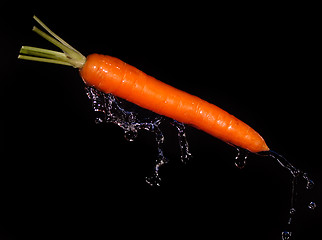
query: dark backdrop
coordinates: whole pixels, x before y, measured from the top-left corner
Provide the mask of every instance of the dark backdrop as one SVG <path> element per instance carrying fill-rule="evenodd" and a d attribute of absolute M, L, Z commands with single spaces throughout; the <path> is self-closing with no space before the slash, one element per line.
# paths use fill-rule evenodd
<path fill-rule="evenodd" d="M 291 181 L 290 174 L 273 160 L 251 155 L 245 168 L 241 170 L 233 166 L 236 149 L 204 133 L 188 126 L 186 131 L 193 158 L 188 164 L 181 164 L 175 129 L 169 125 L 161 125 L 165 135 L 166 155 L 171 162 L 159 171 L 163 181 L 160 187 L 152 188 L 145 183 L 145 177 L 151 170 L 156 154 L 156 147 L 152 133 L 141 131 L 136 142 L 126 142 L 122 130 L 115 125 L 95 125 L 93 111 L 84 91 L 84 85 L 76 69 L 64 66 L 16 60 L 21 45 L 28 45 L 56 49 L 31 31 L 34 13 L 65 40 L 85 55 L 95 52 L 115 56 L 165 82 L 215 104 L 249 124 L 263 136 L 270 148 L 282 154 L 297 167 L 308 172 L 316 184 L 312 191 L 301 191 L 297 198 L 297 212 L 294 219 L 294 239 L 317 239 L 321 222 L 321 172 L 319 112 L 320 104 L 318 61 L 320 54 L 316 16 L 313 6 L 304 6 L 293 3 L 241 4 L 230 3 L 213 5 L 200 3 L 180 4 L 161 2 L 146 4 L 122 2 L 118 3 L 90 1 L 67 7 L 46 3 L 6 5 L 2 8 L 3 13 L 1 41 L 1 93 L 2 97 L 0 183 L 1 200 L 0 217 L 0 239 L 104 239 L 127 236 L 145 238 L 157 237 L 247 239 L 279 239 L 286 225 L 290 203 Z M 310 211 L 306 206 L 311 200 L 319 204 L 315 211 Z"/>

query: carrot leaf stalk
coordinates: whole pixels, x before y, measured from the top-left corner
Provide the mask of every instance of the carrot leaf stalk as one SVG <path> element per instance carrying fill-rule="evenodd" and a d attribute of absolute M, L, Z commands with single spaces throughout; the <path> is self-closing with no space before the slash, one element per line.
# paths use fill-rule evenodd
<path fill-rule="evenodd" d="M 34 26 L 32 30 L 62 50 L 63 52 L 54 51 L 41 48 L 34 47 L 28 46 L 22 46 L 19 57 L 17 58 L 21 59 L 35 61 L 51 63 L 72 66 L 75 68 L 82 68 L 86 61 L 86 57 L 84 56 L 78 51 L 62 39 L 48 28 L 41 20 L 35 16 L 33 17 L 50 35 L 42 31 Z"/>

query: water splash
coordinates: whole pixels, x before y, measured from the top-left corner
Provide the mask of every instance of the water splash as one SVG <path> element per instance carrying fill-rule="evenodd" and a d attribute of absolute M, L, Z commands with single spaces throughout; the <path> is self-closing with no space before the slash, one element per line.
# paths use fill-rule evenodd
<path fill-rule="evenodd" d="M 290 172 L 292 176 L 291 181 L 291 193 L 290 206 L 289 215 L 287 223 L 288 228 L 290 228 L 293 223 L 294 216 L 295 216 L 297 211 L 296 208 L 296 197 L 298 196 L 299 188 L 298 190 L 299 182 L 302 178 L 306 181 L 305 188 L 305 190 L 311 190 L 314 186 L 314 181 L 309 178 L 308 173 L 304 172 L 299 169 L 295 167 L 281 155 L 271 150 L 267 152 L 258 153 L 259 155 L 266 156 L 270 157 L 276 160 L 279 164 L 281 166 L 286 169 Z M 287 240 L 291 239 L 292 235 L 292 231 L 283 231 L 282 234 L 282 240 Z M 309 209 L 314 210 L 317 206 L 315 202 L 310 202 L 308 206 Z"/>
<path fill-rule="evenodd" d="M 314 210 L 315 210 L 315 209 L 317 206 L 315 202 L 310 202 L 308 206 L 309 209 Z"/>
<path fill-rule="evenodd" d="M 291 214 L 289 215 L 294 215 L 296 213 L 296 209 L 295 208 L 291 208 L 289 213 Z"/>
<path fill-rule="evenodd" d="M 282 240 L 289 240 L 291 238 L 292 234 L 292 232 L 287 231 L 283 231 L 282 234 Z"/>
<path fill-rule="evenodd" d="M 236 147 L 236 148 L 238 152 L 236 157 L 235 158 L 235 162 L 234 162 L 236 167 L 240 168 L 238 169 L 243 169 L 245 167 L 247 158 L 249 153 L 250 152 L 242 148 Z"/>
<path fill-rule="evenodd" d="M 145 130 L 154 134 L 157 145 L 157 155 L 152 175 L 146 178 L 147 183 L 152 186 L 160 186 L 161 179 L 159 175 L 160 167 L 167 163 L 168 159 L 164 155 L 163 147 L 164 137 L 159 125 L 167 119 L 170 121 L 171 125 L 175 126 L 178 132 L 178 136 L 182 162 L 185 162 L 191 158 L 191 154 L 189 150 L 189 146 L 186 137 L 184 124 L 149 111 L 127 101 L 116 97 L 112 94 L 106 94 L 92 87 L 85 87 L 86 94 L 91 101 L 94 111 L 98 113 L 99 116 L 95 119 L 95 124 L 108 123 L 112 123 L 116 124 L 124 130 L 124 138 L 129 141 L 134 141 L 138 135 L 138 130 Z"/>
<path fill-rule="evenodd" d="M 92 102 L 93 110 L 99 114 L 95 121 L 97 124 L 104 123 L 112 123 L 116 124 L 124 130 L 124 138 L 129 141 L 134 141 L 138 135 L 138 130 L 145 130 L 153 133 L 157 144 L 157 155 L 154 167 L 153 172 L 150 176 L 146 178 L 146 182 L 152 186 L 160 186 L 161 180 L 159 173 L 160 167 L 167 163 L 168 159 L 164 155 L 163 147 L 164 137 L 159 125 L 166 120 L 169 120 L 170 124 L 177 129 L 182 162 L 185 162 L 191 158 L 191 155 L 185 133 L 185 125 L 172 119 L 169 119 L 137 106 L 124 100 L 119 99 L 112 94 L 106 94 L 99 91 L 92 87 L 86 87 L 85 89 L 88 97 Z M 289 217 L 287 222 L 288 230 L 293 223 L 293 219 L 296 214 L 296 198 L 298 190 L 298 183 L 301 179 L 306 181 L 305 188 L 307 190 L 311 190 L 314 186 L 314 182 L 309 177 L 307 173 L 300 170 L 295 167 L 288 161 L 284 157 L 273 151 L 258 153 L 259 155 L 273 158 L 284 168 L 290 172 L 292 177 L 291 186 L 291 197 L 289 213 Z M 238 152 L 235 161 L 235 165 L 242 170 L 245 166 L 249 151 L 236 147 Z M 282 231 L 282 240 L 290 240 L 292 236 L 292 231 Z M 309 209 L 314 210 L 318 205 L 314 202 L 310 202 L 307 206 Z"/>
<path fill-rule="evenodd" d="M 181 160 L 183 163 L 187 163 L 191 158 L 192 156 L 189 150 L 189 146 L 187 140 L 185 130 L 185 125 L 182 123 L 175 120 L 172 121 L 174 122 L 170 123 L 177 128 L 178 134 L 179 143 L 181 154 Z"/>
<path fill-rule="evenodd" d="M 308 178 L 308 174 L 307 173 L 303 173 L 303 178 L 307 181 L 306 188 L 308 190 L 312 189 L 314 186 L 314 181 L 312 181 L 312 180 Z"/>

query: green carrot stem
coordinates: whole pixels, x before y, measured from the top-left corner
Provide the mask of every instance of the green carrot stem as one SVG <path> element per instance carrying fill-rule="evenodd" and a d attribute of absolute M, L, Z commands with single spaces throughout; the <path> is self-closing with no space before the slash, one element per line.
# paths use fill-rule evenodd
<path fill-rule="evenodd" d="M 28 46 L 22 46 L 20 53 L 18 57 L 20 59 L 36 61 L 66 65 L 75 67 L 76 68 L 80 68 L 86 63 L 86 58 L 79 52 L 66 42 L 53 32 L 41 21 L 34 15 L 34 18 L 50 35 L 42 31 L 34 26 L 32 30 L 62 50 L 63 52 L 54 51 L 46 49 L 39 48 Z"/>
<path fill-rule="evenodd" d="M 67 62 L 62 61 L 53 59 L 49 59 L 45 58 L 37 57 L 22 55 L 18 55 L 18 59 L 28 60 L 42 62 L 57 64 L 65 65 L 69 66 L 73 66 L 73 65 Z"/>

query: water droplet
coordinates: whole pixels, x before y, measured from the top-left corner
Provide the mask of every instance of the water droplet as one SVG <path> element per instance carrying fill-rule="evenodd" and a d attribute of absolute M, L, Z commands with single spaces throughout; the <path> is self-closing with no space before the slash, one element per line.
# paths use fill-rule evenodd
<path fill-rule="evenodd" d="M 124 138 L 128 141 L 134 141 L 137 136 L 138 136 L 138 132 L 135 130 L 131 130 L 129 131 L 125 131 Z"/>
<path fill-rule="evenodd" d="M 186 163 L 191 159 L 192 155 L 189 150 L 189 146 L 186 138 L 185 127 L 186 126 L 182 123 L 175 120 L 172 120 L 174 121 L 170 123 L 177 128 L 178 132 L 179 145 L 181 154 L 181 161 L 184 163 Z"/>
<path fill-rule="evenodd" d="M 104 122 L 102 118 L 98 117 L 95 119 L 95 124 L 99 124 Z"/>
<path fill-rule="evenodd" d="M 295 208 L 291 208 L 290 210 L 290 214 L 293 215 L 296 213 L 296 209 Z"/>
<path fill-rule="evenodd" d="M 293 171 L 292 169 L 292 173 L 294 177 L 296 177 L 301 176 L 299 175 L 303 172 L 302 171 L 298 169 L 294 169 Z M 295 168 L 292 164 L 291 166 L 294 168 Z"/>
<path fill-rule="evenodd" d="M 283 231 L 282 234 L 282 240 L 289 240 L 291 238 L 292 232 L 287 231 Z"/>
<path fill-rule="evenodd" d="M 148 177 L 146 177 L 146 184 L 147 182 L 150 186 L 155 187 L 159 187 L 161 184 L 161 178 L 157 175 L 153 174 L 152 176 Z"/>
<path fill-rule="evenodd" d="M 249 153 L 247 150 L 239 148 L 236 148 L 238 152 L 236 157 L 235 158 L 235 166 L 239 168 L 239 169 L 243 169 L 244 168 L 246 164 L 246 160 L 248 156 L 248 152 Z"/>
<path fill-rule="evenodd" d="M 308 190 L 313 188 L 314 186 L 314 182 L 312 180 L 308 180 L 307 182 L 306 189 L 308 189 Z"/>
<path fill-rule="evenodd" d="M 313 188 L 314 186 L 314 181 L 310 179 L 309 178 L 307 173 L 304 173 L 303 176 L 303 178 L 307 181 L 306 188 L 307 189 L 309 190 Z"/>
<path fill-rule="evenodd" d="M 314 210 L 317 206 L 315 202 L 310 202 L 308 206 L 309 209 Z"/>

